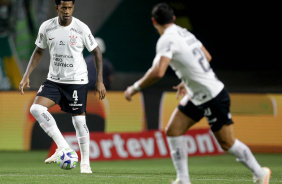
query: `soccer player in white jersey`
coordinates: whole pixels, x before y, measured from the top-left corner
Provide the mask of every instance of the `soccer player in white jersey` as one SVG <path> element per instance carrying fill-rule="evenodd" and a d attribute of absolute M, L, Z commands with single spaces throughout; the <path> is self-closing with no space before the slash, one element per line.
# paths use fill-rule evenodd
<path fill-rule="evenodd" d="M 32 55 L 22 80 L 19 87 L 21 94 L 24 94 L 24 86 L 29 87 L 29 77 L 31 73 L 40 61 L 42 57 L 44 49 L 49 48 L 50 56 L 50 61 L 49 72 L 46 80 L 39 89 L 33 104 L 30 109 L 31 114 L 35 117 L 43 129 L 54 141 L 58 148 L 54 154 L 49 158 L 45 160 L 45 163 L 52 163 L 56 162 L 56 157 L 59 150 L 70 147 L 59 130 L 55 121 L 48 109 L 56 104 L 60 104 L 61 110 L 72 114 L 72 122 L 75 128 L 78 141 L 81 153 L 81 163 L 80 165 L 81 173 L 92 173 L 89 157 L 89 132 L 86 123 L 85 114 L 86 110 L 88 74 L 86 62 L 83 57 L 82 51 L 86 47 L 88 51 L 94 55 L 97 74 L 97 81 L 95 85 L 95 95 L 98 91 L 100 101 L 105 98 L 106 92 L 103 82 L 102 73 L 102 54 L 88 26 L 76 18 L 72 16 L 75 0 L 55 0 L 58 16 L 44 22 L 40 27 L 36 41 L 36 47 Z"/>
<path fill-rule="evenodd" d="M 226 91 L 222 82 L 216 78 L 215 74 L 209 64 L 211 57 L 209 53 L 199 40 L 191 33 L 185 29 L 174 24 L 175 16 L 172 8 L 165 3 L 160 3 L 153 8 L 152 15 L 152 19 L 153 25 L 160 35 L 156 49 L 156 55 L 151 67 L 142 78 L 127 88 L 124 94 L 126 99 L 130 101 L 132 96 L 142 89 L 154 83 L 163 77 L 169 64 L 182 82 L 176 87 L 177 91 L 177 96 L 181 96 L 187 92 L 189 96 L 185 96 L 181 101 L 178 107 L 174 111 L 165 130 L 172 160 L 177 174 L 177 179 L 171 183 L 176 184 L 191 184 L 188 170 L 186 146 L 182 135 L 192 126 L 198 122 L 201 118 L 206 117 L 212 131 L 217 139 L 223 150 L 227 151 L 235 156 L 239 162 L 242 162 L 247 168 L 251 170 L 254 176 L 254 182 L 260 184 L 268 184 L 271 172 L 269 168 L 260 166 L 250 150 L 246 145 L 234 137 L 233 130 L 233 123 L 229 109 L 230 105 L 230 100 L 228 92 Z"/>

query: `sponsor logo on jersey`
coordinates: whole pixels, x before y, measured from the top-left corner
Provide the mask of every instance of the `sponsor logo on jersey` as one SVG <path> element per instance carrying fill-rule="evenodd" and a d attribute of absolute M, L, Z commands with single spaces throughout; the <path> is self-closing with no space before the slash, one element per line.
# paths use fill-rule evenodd
<path fill-rule="evenodd" d="M 174 43 L 170 41 L 168 44 L 166 52 L 169 52 L 171 49 L 171 45 Z"/>
<path fill-rule="evenodd" d="M 54 62 L 55 67 L 56 66 L 63 67 L 73 67 L 73 64 L 64 63 L 60 62 Z"/>
<path fill-rule="evenodd" d="M 64 41 L 60 41 L 59 45 L 65 45 L 65 42 Z"/>
<path fill-rule="evenodd" d="M 64 60 L 61 58 L 56 58 L 58 57 L 54 58 L 55 61 L 62 62 Z"/>
<path fill-rule="evenodd" d="M 89 35 L 88 35 L 88 36 L 90 43 L 91 47 L 94 43 L 93 40 L 90 33 Z"/>
<path fill-rule="evenodd" d="M 49 40 L 52 40 L 56 38 L 54 38 L 49 38 Z"/>
<path fill-rule="evenodd" d="M 79 34 L 82 34 L 82 31 L 78 30 L 74 28 L 71 28 L 70 31 L 73 31 Z"/>
<path fill-rule="evenodd" d="M 41 43 L 43 39 L 43 35 L 44 34 L 40 33 L 39 38 L 39 43 Z"/>
<path fill-rule="evenodd" d="M 188 45 L 192 45 L 192 44 L 197 42 L 198 40 L 196 38 L 192 37 L 192 38 L 187 40 L 186 42 Z"/>
<path fill-rule="evenodd" d="M 57 28 L 57 26 L 54 27 L 46 29 L 46 33 L 48 33 L 50 31 L 56 30 Z"/>
<path fill-rule="evenodd" d="M 74 103 L 70 103 L 69 106 L 73 107 L 82 106 L 84 104 L 77 104 L 76 102 Z"/>
<path fill-rule="evenodd" d="M 53 57 L 64 58 L 71 59 L 74 57 L 71 55 L 63 55 L 57 54 L 53 54 Z"/>
<path fill-rule="evenodd" d="M 73 64 L 64 62 L 63 63 L 63 59 L 71 59 L 74 57 L 71 55 L 67 55 L 53 54 L 54 65 L 56 66 L 63 67 L 73 67 Z"/>

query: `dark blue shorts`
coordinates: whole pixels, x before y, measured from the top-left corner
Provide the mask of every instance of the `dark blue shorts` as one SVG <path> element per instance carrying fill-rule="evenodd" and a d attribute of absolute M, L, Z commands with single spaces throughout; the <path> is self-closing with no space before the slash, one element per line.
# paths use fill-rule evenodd
<path fill-rule="evenodd" d="M 216 97 L 209 101 L 205 103 L 198 106 L 194 105 L 190 100 L 184 105 L 179 104 L 178 107 L 179 110 L 192 119 L 197 122 L 201 120 L 204 117 L 206 117 L 210 127 L 213 132 L 219 131 L 223 125 L 228 124 L 233 124 L 230 111 L 230 98 L 228 93 L 226 89 L 223 89 Z"/>
<path fill-rule="evenodd" d="M 74 114 L 81 114 L 85 112 L 86 112 L 86 106 L 88 89 L 87 84 L 80 85 L 76 84 L 65 84 L 53 82 L 49 80 L 46 80 L 41 86 L 39 90 L 38 91 L 37 96 L 42 96 L 47 98 L 53 101 L 60 106 L 62 111 Z"/>

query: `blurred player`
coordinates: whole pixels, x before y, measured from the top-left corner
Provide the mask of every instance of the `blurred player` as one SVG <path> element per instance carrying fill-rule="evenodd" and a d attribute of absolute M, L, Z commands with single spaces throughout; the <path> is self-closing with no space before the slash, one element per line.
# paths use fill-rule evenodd
<path fill-rule="evenodd" d="M 31 114 L 35 117 L 43 129 L 54 141 L 58 148 L 54 154 L 49 158 L 45 160 L 45 163 L 52 163 L 56 162 L 56 158 L 58 151 L 69 146 L 59 130 L 53 117 L 47 110 L 55 104 L 60 104 L 61 110 L 72 114 L 72 121 L 76 131 L 77 138 L 79 143 L 81 154 L 81 166 L 80 164 L 81 173 L 92 173 L 90 166 L 89 153 L 89 132 L 86 123 L 85 114 L 86 110 L 88 74 L 86 64 L 82 52 L 85 47 L 95 56 L 95 62 L 97 73 L 97 80 L 95 86 L 95 95 L 98 91 L 100 100 L 105 99 L 106 91 L 103 83 L 102 74 L 102 55 L 98 46 L 88 26 L 79 20 L 72 16 L 75 0 L 55 0 L 58 17 L 53 18 L 44 22 L 41 26 L 35 43 L 36 47 L 32 55 L 25 73 L 19 87 L 21 94 L 24 94 L 24 86 L 29 87 L 29 77 L 31 73 L 40 61 L 42 57 L 44 49 L 49 48 L 50 54 L 50 65 L 47 80 L 43 83 L 39 89 L 33 104 L 30 109 Z"/>
<path fill-rule="evenodd" d="M 152 66 L 141 79 L 134 83 L 134 85 L 128 87 L 124 94 L 126 99 L 130 101 L 132 96 L 142 89 L 154 83 L 163 77 L 169 64 L 182 82 L 174 89 L 177 89 L 177 96 L 180 96 L 187 92 L 189 96 L 185 96 L 181 101 L 178 107 L 174 111 L 166 128 L 167 141 L 170 149 L 171 157 L 177 173 L 177 179 L 171 183 L 176 184 L 191 184 L 188 170 L 187 159 L 187 152 L 185 143 L 182 135 L 191 127 L 198 122 L 201 118 L 206 117 L 212 131 L 217 139 L 223 150 L 227 151 L 235 156 L 239 162 L 242 162 L 247 168 L 251 170 L 254 176 L 254 182 L 260 184 L 268 184 L 271 172 L 269 168 L 260 166 L 250 150 L 246 145 L 234 137 L 233 130 L 233 122 L 229 111 L 230 103 L 229 95 L 225 88 L 223 83 L 216 78 L 215 74 L 209 64 L 211 57 L 209 53 L 199 40 L 191 33 L 185 29 L 174 24 L 175 17 L 172 8 L 165 3 L 160 3 L 153 8 L 152 15 L 152 22 L 157 31 L 161 35 L 157 43 L 156 54 Z"/>

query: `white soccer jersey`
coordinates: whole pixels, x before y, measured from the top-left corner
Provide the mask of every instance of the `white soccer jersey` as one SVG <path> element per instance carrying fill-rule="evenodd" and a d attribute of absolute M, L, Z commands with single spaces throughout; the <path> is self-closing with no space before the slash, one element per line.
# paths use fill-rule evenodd
<path fill-rule="evenodd" d="M 222 82 L 217 79 L 215 74 L 211 68 L 210 65 L 201 49 L 202 43 L 191 33 L 185 29 L 176 25 L 172 25 L 166 29 L 163 35 L 162 34 L 157 43 L 157 53 L 154 62 L 158 61 L 161 56 L 165 56 L 171 59 L 170 65 L 175 72 L 179 79 L 183 81 L 191 100 L 195 105 L 199 105 L 204 103 L 210 100 L 216 96 L 223 89 L 224 85 Z"/>
<path fill-rule="evenodd" d="M 96 48 L 97 44 L 88 26 L 79 20 L 72 16 L 72 20 L 71 24 L 65 27 L 60 25 L 58 21 L 58 17 L 55 17 L 44 22 L 40 27 L 39 31 L 38 36 L 35 43 L 40 48 L 44 49 L 48 46 L 50 54 L 50 62 L 49 71 L 47 79 L 56 82 L 60 83 L 75 84 L 88 84 L 88 75 L 87 66 L 82 53 L 83 49 L 86 47 L 89 52 Z"/>

